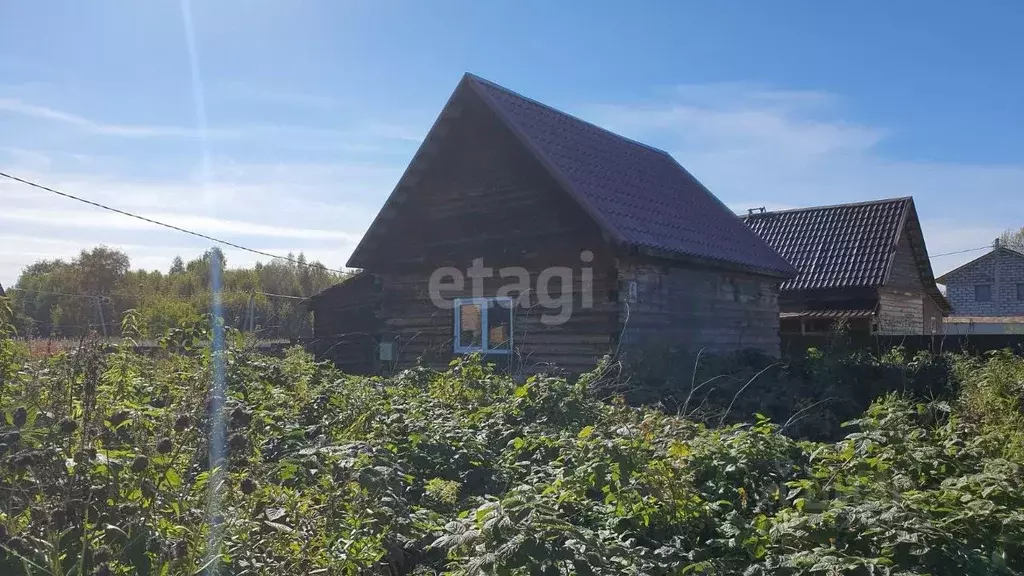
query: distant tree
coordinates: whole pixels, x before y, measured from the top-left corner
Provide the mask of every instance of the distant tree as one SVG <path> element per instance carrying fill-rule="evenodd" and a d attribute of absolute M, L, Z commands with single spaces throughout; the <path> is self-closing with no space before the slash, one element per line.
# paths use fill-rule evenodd
<path fill-rule="evenodd" d="M 180 256 L 175 256 L 172 262 L 171 266 L 169 270 L 169 274 L 174 275 L 183 274 L 185 271 L 185 266 L 183 260 Z"/>
<path fill-rule="evenodd" d="M 1010 229 L 1006 230 L 1000 237 L 1000 245 L 1024 251 L 1024 227 L 1016 230 Z"/>
<path fill-rule="evenodd" d="M 77 268 L 81 278 L 81 284 L 79 288 L 83 293 L 92 294 L 108 294 L 114 292 L 114 290 L 130 269 L 130 260 L 127 254 L 101 245 L 96 247 L 89 251 L 83 250 L 78 258 L 72 265 Z"/>

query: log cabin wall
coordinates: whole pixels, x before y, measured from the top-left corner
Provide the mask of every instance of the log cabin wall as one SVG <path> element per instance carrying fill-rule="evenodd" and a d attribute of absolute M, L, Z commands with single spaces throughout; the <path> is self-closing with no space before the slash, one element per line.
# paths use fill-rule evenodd
<path fill-rule="evenodd" d="M 484 267 L 523 267 L 529 272 L 531 289 L 520 299 L 514 318 L 512 370 L 539 371 L 552 362 L 572 371 L 587 370 L 610 348 L 616 322 L 614 261 L 600 230 L 482 102 L 473 97 L 465 97 L 457 119 L 431 152 L 430 160 L 392 221 L 374 257 L 372 272 L 381 278 L 381 303 L 378 313 L 383 341 L 394 340 L 398 356 L 384 369 L 393 370 L 412 366 L 419 360 L 432 367 L 445 367 L 454 356 L 454 313 L 434 305 L 428 289 L 430 276 L 437 268 L 450 266 L 466 272 L 475 258 L 482 258 Z M 556 326 L 542 323 L 541 315 L 548 311 L 538 304 L 537 279 L 541 271 L 553 265 L 572 269 L 573 312 L 566 323 Z M 584 267 L 593 271 L 593 305 L 585 310 L 582 277 Z M 491 277 L 484 284 L 484 296 L 492 297 L 511 280 Z M 444 291 L 444 297 L 473 296 L 468 277 L 464 289 Z M 585 250 L 594 256 L 589 263 L 580 258 Z M 554 281 L 552 298 L 563 294 Z"/>
<path fill-rule="evenodd" d="M 372 275 L 363 273 L 331 287 L 310 299 L 308 306 L 313 313 L 313 331 L 316 338 L 307 346 L 318 358 L 332 361 L 344 371 L 357 374 L 375 373 L 378 369 L 377 358 L 377 347 L 380 331 L 380 324 L 377 317 L 381 296 L 379 280 Z"/>
<path fill-rule="evenodd" d="M 620 309 L 619 322 L 623 327 L 621 340 L 623 348 L 669 344 L 682 347 L 695 353 L 702 349 L 709 353 L 722 353 L 745 349 L 754 349 L 773 356 L 779 356 L 779 280 L 766 277 L 701 266 L 682 265 L 635 258 L 621 259 L 618 268 Z"/>
<path fill-rule="evenodd" d="M 585 291 L 578 275 L 569 290 L 553 289 L 550 295 L 555 298 L 572 298 L 572 313 L 564 324 L 554 325 L 544 318 L 558 312 L 542 305 L 533 291 L 517 296 L 513 322 L 513 353 L 509 355 L 490 355 L 485 359 L 515 373 L 532 373 L 550 371 L 554 365 L 571 373 L 589 370 L 611 348 L 616 327 L 615 303 L 607 295 L 614 290 L 614 276 L 595 270 L 593 307 L 583 308 Z M 383 338 L 396 341 L 398 353 L 396 361 L 383 368 L 389 372 L 410 367 L 419 362 L 432 368 L 444 368 L 454 357 L 454 310 L 438 308 L 431 302 L 426 277 L 422 274 L 386 274 L 383 283 L 384 288 L 381 312 L 384 327 Z M 484 282 L 484 296 L 495 297 L 504 285 L 500 278 Z M 447 290 L 443 292 L 446 298 L 473 297 L 468 286 L 461 290 Z M 537 272 L 531 271 L 531 283 L 536 284 Z"/>

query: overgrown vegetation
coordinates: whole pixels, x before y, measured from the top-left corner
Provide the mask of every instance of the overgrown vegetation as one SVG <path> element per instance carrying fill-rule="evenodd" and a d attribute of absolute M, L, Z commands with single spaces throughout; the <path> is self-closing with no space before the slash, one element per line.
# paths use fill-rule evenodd
<path fill-rule="evenodd" d="M 264 357 L 237 346 L 217 356 L 199 348 L 209 337 L 199 325 L 176 336 L 175 346 L 192 352 L 138 356 L 127 347 L 105 354 L 88 345 L 33 361 L 8 334 L 0 337 L 0 573 L 5 574 L 314 574 L 892 574 L 979 575 L 1024 573 L 1023 421 L 1024 361 L 1008 353 L 977 360 L 948 360 L 960 391 L 948 401 L 919 402 L 902 393 L 881 397 L 834 442 L 801 441 L 780 432 L 781 425 L 754 414 L 741 392 L 731 410 L 752 423 L 711 426 L 658 409 L 633 407 L 609 392 L 603 367 L 575 382 L 539 375 L 519 384 L 469 359 L 442 373 L 414 369 L 389 379 L 348 377 L 294 349 L 284 358 Z M 210 439 L 223 437 L 228 455 L 211 470 Z M 222 399 L 209 392 L 222 361 L 228 391 Z M 130 314 L 124 331 L 139 333 Z"/>
<path fill-rule="evenodd" d="M 223 254 L 215 247 L 189 262 L 176 257 L 166 272 L 131 269 L 129 257 L 125 253 L 100 245 L 69 261 L 43 260 L 26 267 L 11 291 L 11 301 L 19 334 L 30 337 L 55 338 L 77 338 L 92 331 L 113 336 L 120 335 L 119 319 L 129 309 L 137 311 L 150 338 L 160 337 L 166 330 L 199 320 L 210 307 L 212 265 L 220 263 L 222 315 L 229 326 L 243 330 L 249 322 L 266 338 L 310 336 L 311 326 L 308 310 L 298 299 L 307 297 L 342 280 L 341 275 L 329 271 L 317 262 L 307 262 L 301 252 L 292 262 L 281 260 L 246 268 L 228 268 Z"/>
<path fill-rule="evenodd" d="M 723 356 L 693 355 L 667 348 L 657 348 L 641 354 L 630 361 L 624 377 L 611 378 L 595 391 L 610 395 L 622 395 L 632 404 L 660 404 L 664 409 L 710 425 L 743 422 L 758 412 L 781 424 L 788 435 L 812 440 L 837 440 L 847 435 L 843 423 L 858 417 L 877 399 L 892 391 L 920 400 L 950 400 L 956 397 L 958 381 L 956 356 L 925 353 L 909 355 L 901 348 L 895 348 L 879 357 L 857 350 L 841 349 L 823 350 L 811 349 L 804 355 L 783 360 L 746 352 Z"/>

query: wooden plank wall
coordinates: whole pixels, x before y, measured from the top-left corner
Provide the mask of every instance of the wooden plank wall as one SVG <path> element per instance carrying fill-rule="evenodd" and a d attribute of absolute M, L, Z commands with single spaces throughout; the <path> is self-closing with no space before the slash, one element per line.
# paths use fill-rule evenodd
<path fill-rule="evenodd" d="M 941 321 L 941 313 L 936 314 L 937 306 L 931 298 L 925 293 L 908 233 L 905 229 L 897 245 L 888 281 L 879 291 L 878 333 L 894 335 L 899 334 L 931 334 L 931 328 L 925 324 L 931 324 L 931 316 L 937 316 Z M 937 332 L 941 333 L 941 326 Z"/>
<path fill-rule="evenodd" d="M 595 270 L 593 305 L 590 309 L 583 309 L 584 287 L 578 274 L 569 290 L 552 289 L 551 298 L 571 297 L 573 309 L 566 323 L 554 327 L 544 320 L 544 315 L 558 313 L 542 306 L 535 291 L 510 295 L 517 299 L 513 323 L 513 354 L 510 359 L 497 355 L 487 360 L 503 365 L 507 360 L 510 371 L 526 374 L 549 371 L 555 366 L 570 372 L 588 371 L 611 347 L 616 326 L 615 303 L 609 297 L 615 286 L 614 276 Z M 397 343 L 399 355 L 391 370 L 407 368 L 419 362 L 431 367 L 444 368 L 454 357 L 454 313 L 452 309 L 439 308 L 431 302 L 427 282 L 423 274 L 397 275 L 384 275 L 384 287 L 381 311 L 385 338 L 393 338 Z M 494 277 L 483 284 L 485 297 L 495 297 L 505 281 Z M 463 290 L 449 290 L 442 292 L 444 298 L 474 297 L 468 284 Z M 532 286 L 536 286 L 538 271 L 530 273 Z"/>
<path fill-rule="evenodd" d="M 919 292 L 883 288 L 879 290 L 878 334 L 887 335 L 920 335 L 925 333 L 924 326 L 924 299 L 931 299 Z"/>
<path fill-rule="evenodd" d="M 380 325 L 377 314 L 381 298 L 378 281 L 373 275 L 364 273 L 331 288 L 311 300 L 309 306 L 313 312 L 314 338 L 305 344 L 318 358 L 331 360 L 346 372 L 362 374 L 377 372 L 377 341 L 380 331 Z"/>
<path fill-rule="evenodd" d="M 625 326 L 622 335 L 623 347 L 630 347 L 657 344 L 675 344 L 696 352 L 702 349 L 711 353 L 722 353 L 752 348 L 777 357 L 780 351 L 778 292 L 778 281 L 770 278 L 717 269 L 692 266 L 666 265 L 638 259 L 620 261 L 619 268 L 620 323 Z M 629 285 L 636 282 L 635 300 L 631 296 Z"/>

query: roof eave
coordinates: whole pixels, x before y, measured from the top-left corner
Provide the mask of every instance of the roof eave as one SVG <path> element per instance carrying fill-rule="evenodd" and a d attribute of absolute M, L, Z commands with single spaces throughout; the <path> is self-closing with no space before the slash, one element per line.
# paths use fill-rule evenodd
<path fill-rule="evenodd" d="M 742 264 L 731 260 L 715 259 L 660 249 L 644 245 L 627 244 L 641 254 L 651 257 L 685 263 L 731 270 L 776 278 L 783 281 L 796 277 L 798 274 L 796 270 L 792 268 L 788 271 L 784 271 Z"/>

